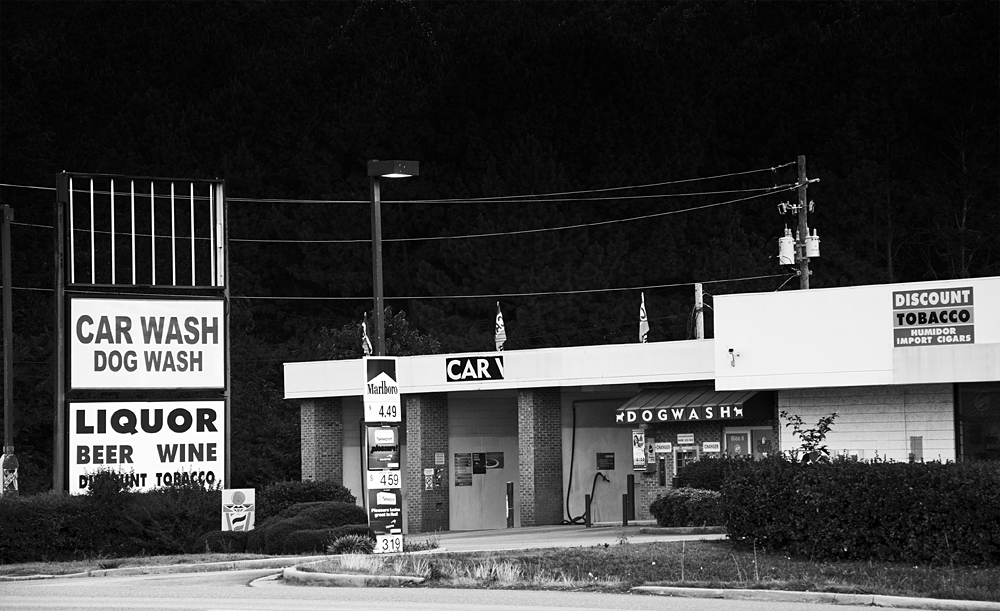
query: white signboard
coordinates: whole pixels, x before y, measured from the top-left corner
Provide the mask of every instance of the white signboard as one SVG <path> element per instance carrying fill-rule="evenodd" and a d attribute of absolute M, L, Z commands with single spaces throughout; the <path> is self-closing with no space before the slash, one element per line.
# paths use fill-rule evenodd
<path fill-rule="evenodd" d="M 367 476 L 368 490 L 401 489 L 401 470 L 387 470 L 385 471 L 368 471 Z"/>
<path fill-rule="evenodd" d="M 400 390 L 396 378 L 396 363 L 394 358 L 388 357 L 369 357 L 365 359 L 366 374 L 363 395 L 365 422 L 371 423 L 394 422 L 401 422 L 402 411 Z"/>
<path fill-rule="evenodd" d="M 716 452 L 721 452 L 721 442 L 703 442 L 702 451 L 706 453 Z"/>
<path fill-rule="evenodd" d="M 247 489 L 223 489 L 222 494 L 222 531 L 228 531 L 245 532 L 253 529 L 255 522 L 255 488 Z"/>
<path fill-rule="evenodd" d="M 660 453 L 672 453 L 672 442 L 654 442 L 654 452 L 659 454 Z"/>
<path fill-rule="evenodd" d="M 70 317 L 68 333 L 70 362 L 70 388 L 75 389 L 133 388 L 152 389 L 225 388 L 225 318 L 223 301 L 216 299 L 107 299 L 71 298 L 69 307 Z"/>
<path fill-rule="evenodd" d="M 677 442 L 679 445 L 684 444 L 694 444 L 694 433 L 680 434 L 680 432 L 677 436 Z"/>
<path fill-rule="evenodd" d="M 74 494 L 86 493 L 91 475 L 103 469 L 119 472 L 133 489 L 145 490 L 195 482 L 208 485 L 224 485 L 225 413 L 223 401 L 162 401 L 158 402 L 94 402 L 69 404 L 69 493 Z"/>

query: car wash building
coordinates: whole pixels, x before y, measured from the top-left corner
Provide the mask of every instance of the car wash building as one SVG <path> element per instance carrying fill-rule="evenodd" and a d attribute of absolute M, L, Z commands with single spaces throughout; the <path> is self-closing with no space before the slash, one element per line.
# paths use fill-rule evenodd
<path fill-rule="evenodd" d="M 624 494 L 632 487 L 635 519 L 649 518 L 649 503 L 673 485 L 678 468 L 706 456 L 764 454 L 798 447 L 779 414 L 784 411 L 811 423 L 836 411 L 838 415 L 826 442 L 832 453 L 862 459 L 883 458 L 898 461 L 1000 459 L 1000 277 L 961 280 L 715 296 L 715 339 L 403 357 L 395 359 L 404 412 L 399 435 L 405 532 L 490 529 L 581 521 L 590 495 L 592 522 L 622 522 Z M 302 478 L 339 481 L 361 498 L 366 461 L 363 392 L 365 361 L 357 360 L 285 364 L 285 397 L 301 407 Z"/>

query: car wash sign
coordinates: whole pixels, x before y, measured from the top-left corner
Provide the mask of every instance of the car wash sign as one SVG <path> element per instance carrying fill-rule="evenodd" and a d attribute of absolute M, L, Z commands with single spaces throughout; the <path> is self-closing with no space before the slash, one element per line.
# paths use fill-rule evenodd
<path fill-rule="evenodd" d="M 225 415 L 224 401 L 162 401 L 154 402 L 74 402 L 69 404 L 69 493 L 74 494 L 86 493 L 95 472 L 110 471 L 119 473 L 127 485 L 138 490 L 195 484 L 206 486 L 224 483 Z"/>
<path fill-rule="evenodd" d="M 974 301 L 973 286 L 953 289 L 929 289 L 893 292 L 893 311 L 894 347 L 933 346 L 975 343 L 974 324 Z"/>
<path fill-rule="evenodd" d="M 225 387 L 225 345 L 224 302 L 218 299 L 119 299 L 71 298 L 70 303 L 69 339 L 70 367 L 70 388 L 77 389 L 220 389 Z"/>

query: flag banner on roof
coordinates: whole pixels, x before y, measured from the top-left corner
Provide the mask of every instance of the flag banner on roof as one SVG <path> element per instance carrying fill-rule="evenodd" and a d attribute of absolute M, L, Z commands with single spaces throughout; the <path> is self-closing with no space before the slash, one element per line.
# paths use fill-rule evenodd
<path fill-rule="evenodd" d="M 497 301 L 497 306 L 495 324 L 495 343 L 497 351 L 503 351 L 506 338 L 505 327 L 503 318 L 499 303 Z"/>
<path fill-rule="evenodd" d="M 363 353 L 365 357 L 371 356 L 372 352 L 372 345 L 369 337 L 367 331 L 367 319 L 366 314 L 361 326 L 362 332 L 362 345 Z"/>
<path fill-rule="evenodd" d="M 649 327 L 644 299 L 644 293 L 641 293 L 641 303 L 639 311 L 639 341 L 642 343 L 647 343 Z"/>

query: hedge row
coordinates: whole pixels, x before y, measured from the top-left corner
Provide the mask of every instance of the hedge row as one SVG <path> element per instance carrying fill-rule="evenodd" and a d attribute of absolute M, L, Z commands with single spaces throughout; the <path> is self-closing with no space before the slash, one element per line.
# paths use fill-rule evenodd
<path fill-rule="evenodd" d="M 221 490 L 206 490 L 194 484 L 138 493 L 125 491 L 113 482 L 99 480 L 92 494 L 74 496 L 52 493 L 23 497 L 0 496 L 0 562 L 58 561 L 84 558 L 195 553 L 216 547 L 237 550 L 243 544 L 240 535 L 220 535 Z M 257 523 L 266 520 L 268 510 L 273 515 L 298 502 L 322 500 L 354 503 L 355 499 L 344 486 L 328 482 L 281 482 L 257 491 Z"/>
<path fill-rule="evenodd" d="M 726 473 L 721 499 L 725 524 L 730 538 L 736 542 L 823 559 L 871 559 L 933 563 L 1000 563 L 1000 465 L 995 462 L 941 463 L 910 463 L 839 461 L 815 464 L 794 463 L 779 457 L 753 462 L 733 463 Z"/>
<path fill-rule="evenodd" d="M 660 527 L 708 526 L 718 526 L 722 524 L 722 516 L 720 499 L 721 495 L 717 491 L 688 488 L 671 489 L 651 503 L 650 510 Z"/>

